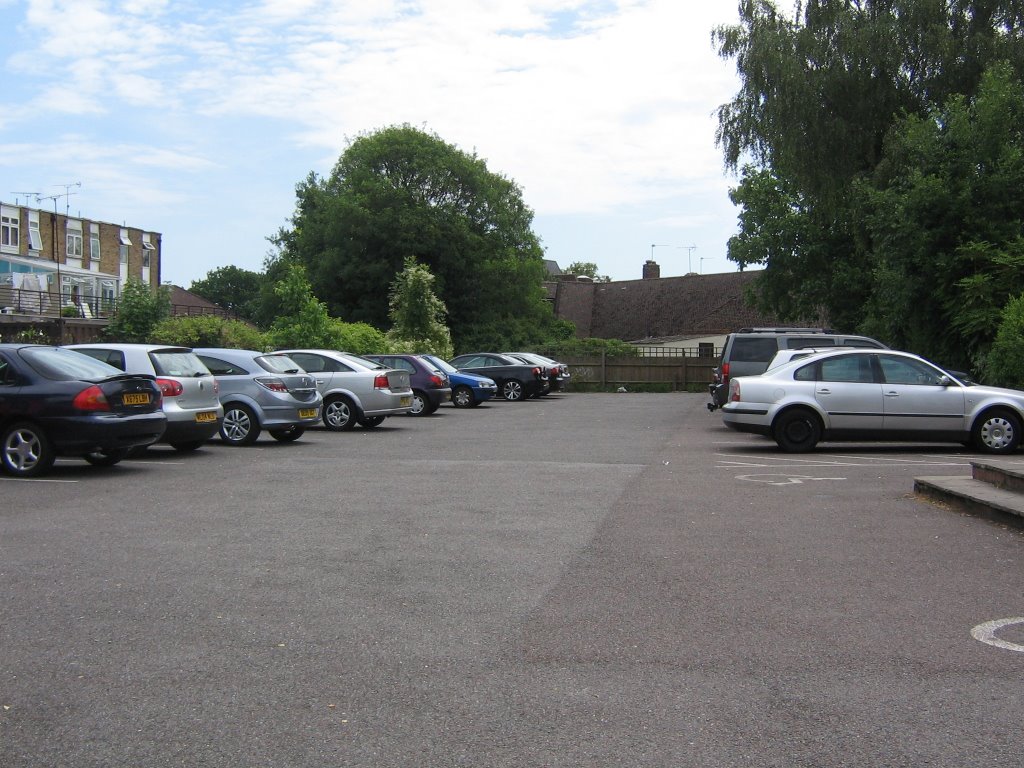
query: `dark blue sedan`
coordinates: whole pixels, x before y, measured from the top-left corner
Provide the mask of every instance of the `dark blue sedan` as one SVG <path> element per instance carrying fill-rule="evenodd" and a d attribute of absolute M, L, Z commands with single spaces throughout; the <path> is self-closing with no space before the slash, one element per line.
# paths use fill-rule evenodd
<path fill-rule="evenodd" d="M 161 408 L 161 391 L 152 375 L 128 374 L 80 353 L 58 347 L 20 344 L 0 344 L 0 466 L 7 474 L 23 478 L 36 477 L 48 471 L 58 456 L 82 457 L 94 465 L 109 466 L 117 463 L 133 449 L 150 445 L 161 437 L 166 427 L 166 418 Z"/>
<path fill-rule="evenodd" d="M 447 375 L 451 384 L 451 400 L 454 407 L 464 408 L 475 407 L 494 396 L 497 392 L 497 386 L 494 380 L 486 377 L 460 371 L 435 355 L 423 355 Z"/>

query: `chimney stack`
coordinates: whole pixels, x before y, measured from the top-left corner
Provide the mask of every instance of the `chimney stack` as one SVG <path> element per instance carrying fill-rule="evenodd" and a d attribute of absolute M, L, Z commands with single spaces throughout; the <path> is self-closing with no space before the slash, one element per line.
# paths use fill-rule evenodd
<path fill-rule="evenodd" d="M 648 259 L 643 266 L 643 280 L 654 279 L 660 279 L 660 266 L 655 261 Z"/>

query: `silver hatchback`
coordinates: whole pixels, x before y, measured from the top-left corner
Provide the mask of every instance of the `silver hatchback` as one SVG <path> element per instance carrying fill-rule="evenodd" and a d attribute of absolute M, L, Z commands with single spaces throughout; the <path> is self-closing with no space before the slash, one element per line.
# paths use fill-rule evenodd
<path fill-rule="evenodd" d="M 264 428 L 275 440 L 287 442 L 299 438 L 307 427 L 319 421 L 322 401 L 314 379 L 293 360 L 281 353 L 265 353 L 249 350 L 212 348 L 198 348 L 194 351 L 216 377 L 220 387 L 220 395 L 224 408 L 224 418 L 220 429 L 221 439 L 229 445 L 249 445 L 255 442 Z"/>
<path fill-rule="evenodd" d="M 281 350 L 315 378 L 317 387 L 323 396 L 323 422 L 328 429 L 336 431 L 352 429 L 357 423 L 366 428 L 377 427 L 386 417 L 409 413 L 413 406 L 413 392 L 408 371 L 392 368 L 359 356 L 339 351 L 317 349 Z"/>
<path fill-rule="evenodd" d="M 218 397 L 218 384 L 208 369 L 189 348 L 163 345 L 120 343 L 85 343 L 66 345 L 68 349 L 84 354 L 128 373 L 141 373 L 155 376 L 163 395 L 163 410 L 167 418 L 167 428 L 160 442 L 169 444 L 178 451 L 192 451 L 217 434 L 224 412 Z"/>

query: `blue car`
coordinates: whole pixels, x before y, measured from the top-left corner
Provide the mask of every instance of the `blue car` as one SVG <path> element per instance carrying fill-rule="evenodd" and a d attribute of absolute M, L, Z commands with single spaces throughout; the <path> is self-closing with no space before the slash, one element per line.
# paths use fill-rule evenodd
<path fill-rule="evenodd" d="M 460 408 L 476 407 L 481 403 L 495 396 L 497 389 L 495 381 L 489 378 L 460 371 L 435 355 L 422 355 L 447 374 L 451 385 L 451 400 L 454 406 Z"/>

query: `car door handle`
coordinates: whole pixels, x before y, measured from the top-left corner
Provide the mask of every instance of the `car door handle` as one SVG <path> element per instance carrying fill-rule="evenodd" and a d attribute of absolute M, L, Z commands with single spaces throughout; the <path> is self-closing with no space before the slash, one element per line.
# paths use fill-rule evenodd
<path fill-rule="evenodd" d="M 826 395 L 831 394 L 831 390 L 827 388 L 821 388 L 816 391 L 816 394 Z"/>
<path fill-rule="evenodd" d="M 887 397 L 892 398 L 899 397 L 899 392 L 893 391 L 889 391 L 884 393 L 884 396 Z"/>

